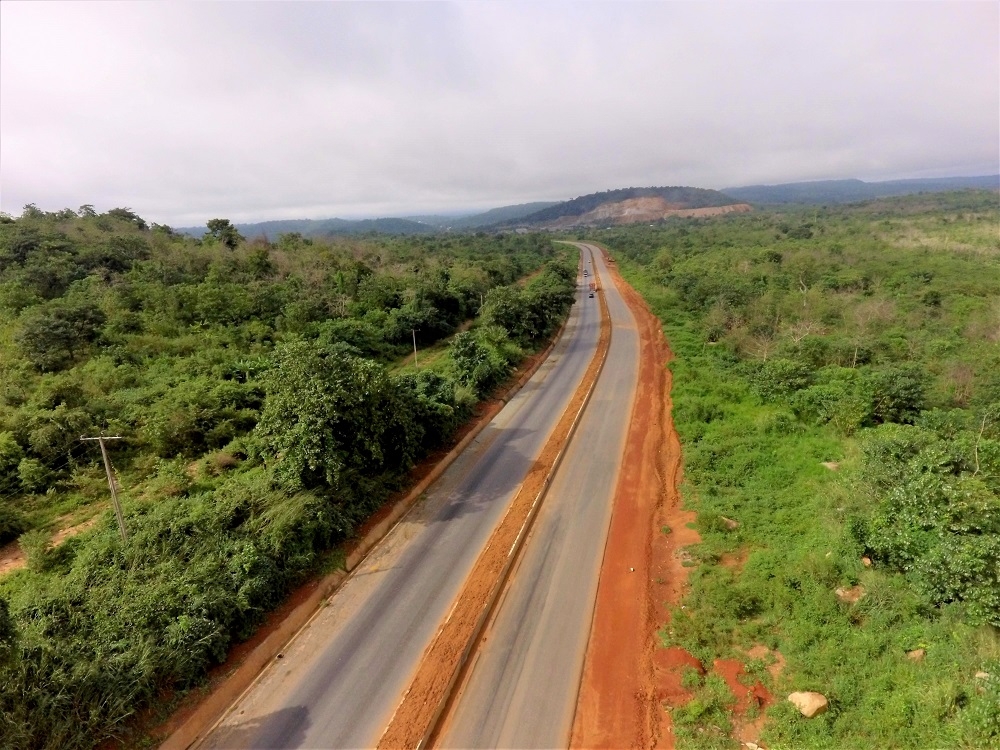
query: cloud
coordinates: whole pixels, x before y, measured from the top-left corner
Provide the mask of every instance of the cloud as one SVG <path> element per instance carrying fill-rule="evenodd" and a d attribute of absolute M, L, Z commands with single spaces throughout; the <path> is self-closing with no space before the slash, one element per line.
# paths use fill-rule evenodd
<path fill-rule="evenodd" d="M 1000 13 L 995 2 L 633 3 L 5 3 L 0 4 L 0 208 L 15 214 L 29 201 L 49 210 L 91 202 L 101 209 L 128 205 L 153 221 L 184 225 L 220 215 L 238 219 L 384 215 L 493 206 L 633 185 L 689 184 L 704 187 L 842 177 L 869 179 L 1000 172 L 1000 43 L 996 34 Z"/>

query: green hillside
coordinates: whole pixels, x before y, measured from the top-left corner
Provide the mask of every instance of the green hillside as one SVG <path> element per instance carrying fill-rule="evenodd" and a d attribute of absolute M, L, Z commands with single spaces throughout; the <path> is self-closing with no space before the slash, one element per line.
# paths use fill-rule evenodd
<path fill-rule="evenodd" d="M 1000 174 L 985 176 L 920 179 L 873 182 L 864 182 L 858 179 L 817 181 L 771 185 L 760 185 L 723 189 L 723 193 L 739 200 L 757 204 L 832 204 L 864 201 L 882 197 L 900 196 L 923 192 L 942 192 L 963 189 L 985 189 L 1000 190 Z"/>

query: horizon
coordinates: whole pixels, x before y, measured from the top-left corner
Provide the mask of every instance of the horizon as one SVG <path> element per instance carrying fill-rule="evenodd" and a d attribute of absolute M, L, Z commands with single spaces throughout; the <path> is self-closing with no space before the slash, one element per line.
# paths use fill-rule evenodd
<path fill-rule="evenodd" d="M 86 204 L 130 208 L 158 223 L 186 227 L 223 215 L 239 223 L 296 216 L 370 217 L 471 212 L 523 202 L 563 200 L 617 185 L 687 185 L 711 188 L 851 178 L 874 181 L 1000 172 L 1000 80 L 981 71 L 1000 69 L 1000 5 L 982 2 L 866 3 L 729 3 L 720 1 L 696 3 L 288 3 L 128 4 L 93 2 L 0 3 L 0 210 L 14 213 L 27 203 L 54 210 Z"/>
<path fill-rule="evenodd" d="M 208 218 L 229 218 L 234 225 L 255 225 L 274 222 L 301 221 L 321 222 L 337 220 L 351 222 L 390 220 L 394 219 L 418 222 L 422 219 L 432 217 L 454 219 L 463 219 L 483 214 L 493 210 L 534 203 L 562 203 L 587 195 L 625 188 L 606 188 L 592 193 L 582 194 L 560 200 L 516 200 L 510 203 L 479 209 L 460 209 L 378 215 L 350 216 L 341 215 L 312 217 L 288 216 L 275 218 L 234 220 L 229 217 L 212 216 Z M 727 190 L 738 190 L 755 187 L 774 187 L 790 185 L 820 184 L 834 182 L 858 182 L 866 184 L 875 184 L 924 180 L 972 179 L 1000 177 L 1000 172 L 979 174 L 945 174 L 935 177 L 905 177 L 882 180 L 868 180 L 852 177 L 807 180 L 784 183 L 760 183 L 752 185 L 732 185 L 722 189 L 710 188 L 723 193 Z M 127 208 L 134 211 L 145 220 L 159 224 L 131 206 L 109 206 L 102 208 L 92 204 L 80 205 L 93 205 L 99 214 L 115 208 Z M 205 222 L 199 224 L 166 224 L 177 231 L 203 229 Z M 65 209 L 78 210 L 69 206 L 55 207 L 40 206 L 31 202 L 41 211 L 55 212 Z M 663 187 L 665 186 L 628 186 L 642 188 Z M 0 215 L 18 216 L 3 210 Z"/>
<path fill-rule="evenodd" d="M 324 216 L 316 217 L 288 216 L 275 218 L 240 220 L 234 220 L 229 217 L 214 216 L 209 218 L 229 218 L 234 225 L 256 225 L 274 222 L 303 221 L 319 222 L 328 221 L 342 221 L 353 222 L 387 220 L 405 220 L 417 222 L 424 218 L 432 217 L 454 219 L 468 218 L 486 213 L 493 210 L 534 203 L 550 203 L 555 204 L 598 193 L 627 188 L 607 188 L 590 193 L 577 195 L 559 200 L 542 201 L 528 200 L 519 200 L 501 205 L 492 205 L 488 208 L 472 210 L 455 209 L 451 211 L 421 212 L 359 216 Z M 821 184 L 835 182 L 858 182 L 866 184 L 876 184 L 925 180 L 972 179 L 981 178 L 996 178 L 1000 181 L 1000 172 L 994 173 L 961 175 L 955 174 L 946 174 L 936 177 L 906 177 L 883 180 L 865 180 L 854 177 L 808 180 L 786 183 L 762 183 L 751 185 L 732 185 L 717 191 L 724 193 L 726 189 L 735 190 L 757 187 L 774 187 L 792 185 Z M 178 231 L 204 229 L 204 222 L 200 224 L 167 225 Z M 116 208 L 127 208 L 135 210 L 132 206 L 109 206 L 101 211 L 95 207 L 99 213 Z M 41 211 L 57 211 L 72 207 L 49 208 L 36 205 Z M 665 186 L 628 186 L 639 188 L 667 187 Z M 143 218 L 152 221 L 141 212 L 136 210 L 137 214 Z"/>

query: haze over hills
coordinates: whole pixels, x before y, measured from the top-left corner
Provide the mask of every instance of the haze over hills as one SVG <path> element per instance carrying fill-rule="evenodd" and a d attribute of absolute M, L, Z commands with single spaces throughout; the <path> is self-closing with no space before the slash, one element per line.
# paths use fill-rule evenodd
<path fill-rule="evenodd" d="M 758 204 L 782 204 L 849 203 L 883 197 L 898 196 L 922 192 L 937 192 L 966 189 L 1000 189 L 1000 174 L 980 176 L 935 178 L 866 182 L 857 179 L 831 180 L 725 188 L 722 192 L 737 199 Z"/>
<path fill-rule="evenodd" d="M 357 220 L 331 219 L 282 220 L 237 224 L 238 231 L 246 238 L 265 236 L 273 239 L 284 233 L 296 232 L 308 237 L 315 237 L 372 233 L 402 235 L 412 235 L 454 231 L 508 231 L 514 229 L 560 230 L 575 227 L 652 223 L 674 217 L 703 217 L 753 210 L 749 204 L 767 205 L 845 203 L 923 192 L 937 192 L 966 189 L 1000 189 L 1000 175 L 865 182 L 857 179 L 833 180 L 726 188 L 722 191 L 683 186 L 624 188 L 589 194 L 561 202 L 534 202 L 501 207 L 470 215 L 435 215 Z M 197 237 L 205 235 L 206 227 L 183 227 L 177 231 Z"/>
<path fill-rule="evenodd" d="M 332 219 L 313 220 L 309 219 L 293 220 L 279 220 L 235 225 L 240 233 L 247 238 L 265 236 L 272 238 L 283 233 L 296 232 L 308 237 L 361 234 L 370 233 L 412 235 L 457 230 L 473 230 L 517 219 L 557 204 L 557 202 L 533 202 L 491 209 L 485 212 L 469 215 L 436 215 L 358 220 Z M 206 227 L 184 227 L 176 231 L 198 237 L 204 236 Z"/>

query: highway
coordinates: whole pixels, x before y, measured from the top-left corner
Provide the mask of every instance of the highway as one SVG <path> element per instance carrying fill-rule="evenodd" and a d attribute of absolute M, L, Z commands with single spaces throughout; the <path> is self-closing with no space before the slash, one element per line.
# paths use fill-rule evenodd
<path fill-rule="evenodd" d="M 615 489 L 638 376 L 639 340 L 635 320 L 613 283 L 599 252 L 593 251 L 613 326 L 607 361 L 576 432 L 555 475 L 500 605 L 486 631 L 460 693 L 445 721 L 436 745 L 449 748 L 547 748 L 568 747 Z"/>
<path fill-rule="evenodd" d="M 597 299 L 590 299 L 581 277 L 566 329 L 547 361 L 412 510 L 374 550 L 312 620 L 197 747 L 210 748 L 373 748 L 391 717 L 418 664 L 480 552 L 569 401 L 594 354 L 599 335 L 600 317 Z"/>

